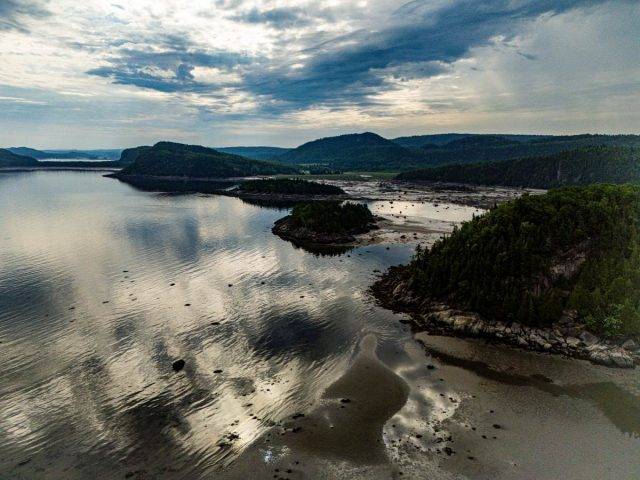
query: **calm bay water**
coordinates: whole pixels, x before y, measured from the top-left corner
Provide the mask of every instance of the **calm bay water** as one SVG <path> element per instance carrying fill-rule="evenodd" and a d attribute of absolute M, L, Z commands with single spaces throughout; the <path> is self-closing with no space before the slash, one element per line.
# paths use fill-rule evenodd
<path fill-rule="evenodd" d="M 0 175 L 0 478 L 211 478 L 240 462 L 256 442 L 284 418 L 313 409 L 324 391 L 347 371 L 363 338 L 376 338 L 378 357 L 411 387 L 408 402 L 396 419 L 401 432 L 385 427 L 389 449 L 402 435 L 432 428 L 434 423 L 463 416 L 456 425 L 475 420 L 475 414 L 457 408 L 486 388 L 481 371 L 427 357 L 395 315 L 376 306 L 365 292 L 378 271 L 409 260 L 413 245 L 377 245 L 358 248 L 337 256 L 315 256 L 272 235 L 270 226 L 287 211 L 254 206 L 233 198 L 198 195 L 171 195 L 141 192 L 94 172 L 31 172 Z M 624 478 L 640 464 L 637 421 L 624 417 L 638 411 L 638 375 L 619 373 L 545 357 L 547 376 L 555 372 L 563 383 L 597 371 L 598 384 L 624 385 L 627 395 L 618 424 L 602 413 L 619 399 L 620 386 L 601 394 L 600 404 L 567 397 L 562 401 L 584 414 L 585 427 L 561 427 L 576 439 L 598 431 L 605 457 L 613 462 L 617 446 L 625 445 L 612 478 Z M 428 444 L 401 457 L 406 469 L 438 472 L 436 478 L 449 478 L 448 466 L 429 454 Z M 468 219 L 476 210 L 456 207 L 447 213 L 441 208 L 405 205 L 405 214 L 421 217 L 430 212 L 439 225 Z M 551 471 L 570 473 L 589 471 L 572 467 L 576 458 L 568 458 Z M 557 403 L 564 391 L 543 391 L 543 402 Z M 497 478 L 519 478 L 516 472 L 491 466 Z M 508 363 L 531 362 L 529 354 L 507 354 Z M 499 389 L 491 387 L 489 394 L 518 410 Z M 184 372 L 173 372 L 172 361 L 185 359 Z M 442 381 L 426 368 L 430 362 L 438 364 Z M 393 214 L 388 204 L 373 204 L 377 212 Z M 595 463 L 580 449 L 565 453 Z M 526 407 L 521 416 L 545 414 Z M 459 383 L 442 385 L 448 374 Z M 462 350 L 478 352 L 475 343 Z M 441 398 L 457 400 L 444 407 Z M 384 475 L 400 471 L 395 467 L 380 473 Z M 534 465 L 542 459 L 522 459 Z"/>
<path fill-rule="evenodd" d="M 237 199 L 213 196 L 179 196 L 144 193 L 94 173 L 35 173 L 0 175 L 0 325 L 2 376 L 0 391 L 2 472 L 32 458 L 28 466 L 72 476 L 97 471 L 106 474 L 126 462 L 133 471 L 138 461 L 202 472 L 243 448 L 267 428 L 269 423 L 308 406 L 344 369 L 360 337 L 371 331 L 382 337 L 395 337 L 399 325 L 362 297 L 373 277 L 372 270 L 407 260 L 411 247 L 402 246 L 387 250 L 380 245 L 337 257 L 318 257 L 290 245 L 269 232 L 273 222 L 287 212 L 249 205 Z M 231 432 L 240 436 L 233 449 L 220 451 L 215 445 Z M 180 357 L 186 360 L 185 374 L 174 374 L 171 363 Z"/>

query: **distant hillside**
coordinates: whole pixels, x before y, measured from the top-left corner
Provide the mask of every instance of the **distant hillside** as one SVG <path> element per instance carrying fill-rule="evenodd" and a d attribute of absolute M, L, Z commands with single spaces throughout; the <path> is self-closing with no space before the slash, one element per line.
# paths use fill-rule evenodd
<path fill-rule="evenodd" d="M 138 157 L 142 153 L 147 151 L 153 147 L 147 146 L 140 146 L 138 147 L 124 149 L 121 153 L 119 161 L 124 165 L 132 164 Z"/>
<path fill-rule="evenodd" d="M 302 145 L 276 158 L 280 162 L 292 164 L 323 164 L 335 169 L 369 171 L 406 169 L 419 164 L 419 160 L 415 153 L 377 135 L 373 133 L 365 133 L 361 134 L 352 134 L 320 139 Z"/>
<path fill-rule="evenodd" d="M 26 147 L 10 147 L 8 150 L 15 154 L 32 157 L 39 160 L 52 159 L 67 159 L 72 158 L 77 159 L 96 160 L 100 158 L 100 157 L 81 151 L 63 151 L 49 152 Z"/>
<path fill-rule="evenodd" d="M 617 183 L 640 182 L 640 148 L 600 146 L 601 147 L 585 147 L 542 157 L 536 157 L 505 161 L 446 166 L 403 173 L 397 177 L 402 180 L 415 180 L 489 185 L 516 186 L 535 188 L 549 188 L 570 185 L 584 185 L 594 183 Z"/>
<path fill-rule="evenodd" d="M 220 152 L 238 155 L 255 160 L 273 160 L 274 158 L 284 154 L 292 149 L 286 148 L 264 146 L 248 147 L 239 146 L 237 147 L 230 147 L 214 148 Z"/>
<path fill-rule="evenodd" d="M 34 166 L 38 166 L 38 161 L 34 158 L 28 156 L 20 155 L 14 153 L 7 149 L 0 149 L 0 167 L 15 167 Z"/>
<path fill-rule="evenodd" d="M 309 165 L 319 165 L 342 171 L 404 171 L 444 165 L 502 161 L 528 157 L 551 155 L 584 147 L 606 146 L 629 147 L 640 147 L 640 135 L 584 135 L 562 136 L 536 135 L 468 134 L 445 134 L 395 138 L 393 142 L 373 133 L 364 133 L 325 138 L 307 143 L 275 158 L 282 163 Z"/>
<path fill-rule="evenodd" d="M 451 164 L 457 164 L 500 161 L 528 157 L 550 155 L 583 147 L 596 146 L 625 146 L 640 147 L 640 136 L 628 135 L 584 135 L 566 136 L 496 135 L 464 135 L 451 139 L 447 144 L 434 144 L 434 138 L 424 138 L 432 142 L 413 150 L 419 153 L 420 162 L 423 167 L 427 167 Z"/>
<path fill-rule="evenodd" d="M 298 173 L 298 169 L 291 166 L 252 160 L 236 155 L 227 154 L 206 147 L 166 142 L 160 142 L 152 147 L 144 147 L 128 154 L 135 156 L 134 162 L 123 169 L 118 176 L 137 175 L 162 176 L 169 177 L 173 176 L 195 178 L 219 178 L 240 177 L 256 175 L 265 175 Z"/>
<path fill-rule="evenodd" d="M 424 135 L 401 137 L 392 139 L 392 141 L 406 148 L 410 148 L 417 149 L 427 147 L 437 147 L 449 144 L 450 147 L 455 145 L 453 142 L 470 138 L 474 141 L 482 142 L 485 137 L 496 138 L 500 138 L 515 142 L 527 142 L 532 140 L 550 138 L 550 136 L 535 135 L 489 134 L 453 133 L 443 134 Z"/>
<path fill-rule="evenodd" d="M 83 158 L 81 155 L 87 155 L 84 158 L 90 158 L 109 161 L 118 160 L 123 149 L 101 149 L 79 150 L 75 149 L 69 150 L 54 150 L 48 149 L 43 151 L 47 154 L 62 155 L 58 158 Z"/>

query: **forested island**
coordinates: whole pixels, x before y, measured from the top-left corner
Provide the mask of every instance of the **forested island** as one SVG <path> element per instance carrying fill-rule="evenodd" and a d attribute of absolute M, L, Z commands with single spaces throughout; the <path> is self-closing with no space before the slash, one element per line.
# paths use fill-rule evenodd
<path fill-rule="evenodd" d="M 526 196 L 499 206 L 467 223 L 428 249 L 418 249 L 408 266 L 392 268 L 376 285 L 374 291 L 382 303 L 395 309 L 416 312 L 425 315 L 418 326 L 426 329 L 436 327 L 461 334 L 494 336 L 530 348 L 556 352 L 587 358 L 595 362 L 629 367 L 638 359 L 617 345 L 640 336 L 640 290 L 636 287 L 640 281 L 640 187 L 629 185 L 594 185 L 586 187 L 568 187 L 550 191 L 543 195 Z"/>
<path fill-rule="evenodd" d="M 328 201 L 326 202 L 313 202 L 297 204 L 292 210 L 291 214 L 277 221 L 272 229 L 273 233 L 284 239 L 300 245 L 328 245 L 347 244 L 356 241 L 356 235 L 362 234 L 376 228 L 376 219 L 366 205 L 348 202 L 343 204 L 337 201 Z"/>
<path fill-rule="evenodd" d="M 640 181 L 640 148 L 634 147 L 596 146 L 576 149 L 542 157 L 533 157 L 507 161 L 452 165 L 407 172 L 399 174 L 397 178 L 406 181 L 418 181 L 488 185 L 535 188 L 549 188 L 572 185 L 585 185 L 593 183 L 623 183 Z"/>
<path fill-rule="evenodd" d="M 344 190 L 339 187 L 316 182 L 313 182 L 298 178 L 294 179 L 280 178 L 273 178 L 271 179 L 249 180 L 240 184 L 237 190 L 239 193 L 256 194 L 287 195 L 312 196 L 318 196 L 345 195 Z"/>

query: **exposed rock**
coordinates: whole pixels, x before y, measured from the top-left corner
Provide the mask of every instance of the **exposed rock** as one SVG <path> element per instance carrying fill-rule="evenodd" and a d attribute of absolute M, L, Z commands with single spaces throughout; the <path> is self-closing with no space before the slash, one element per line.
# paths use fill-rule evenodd
<path fill-rule="evenodd" d="M 598 338 L 594 335 L 587 331 L 583 331 L 580 335 L 579 337 L 582 341 L 587 347 L 594 345 L 598 342 Z"/>
<path fill-rule="evenodd" d="M 566 336 L 565 341 L 568 347 L 573 348 L 577 348 L 581 344 L 581 340 L 577 338 L 573 337 L 567 337 Z"/>
<path fill-rule="evenodd" d="M 640 363 L 640 347 L 632 340 L 628 340 L 621 345 L 611 343 L 589 332 L 580 323 L 574 311 L 567 311 L 555 325 L 547 328 L 528 327 L 515 322 L 511 324 L 485 319 L 474 313 L 455 309 L 441 302 L 431 302 L 427 299 L 414 298 L 408 284 L 401 278 L 400 271 L 391 269 L 391 273 L 378 282 L 373 288 L 373 292 L 381 303 L 388 308 L 412 313 L 410 322 L 417 330 L 458 336 L 485 337 L 493 338 L 522 348 L 559 354 L 588 360 L 594 363 L 612 367 L 631 368 Z"/>
<path fill-rule="evenodd" d="M 185 364 L 185 362 L 183 359 L 179 359 L 181 360 L 174 361 L 172 365 L 172 367 L 175 372 L 179 372 L 180 371 L 184 368 Z"/>
<path fill-rule="evenodd" d="M 406 290 L 406 286 L 404 283 L 400 283 L 394 288 L 393 293 L 393 295 L 396 297 L 402 296 L 404 293 L 405 288 Z"/>

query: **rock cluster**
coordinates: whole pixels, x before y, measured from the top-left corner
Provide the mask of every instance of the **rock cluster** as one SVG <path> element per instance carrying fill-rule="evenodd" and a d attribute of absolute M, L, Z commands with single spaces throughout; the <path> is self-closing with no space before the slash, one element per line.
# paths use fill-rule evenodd
<path fill-rule="evenodd" d="M 421 302 L 413 297 L 406 284 L 400 281 L 393 289 L 391 296 L 382 301 L 397 309 L 414 313 L 413 318 L 416 327 L 423 331 L 437 330 L 457 336 L 482 337 L 493 338 L 526 349 L 560 354 L 572 357 L 586 359 L 596 364 L 622 368 L 631 368 L 640 363 L 640 347 L 632 340 L 627 340 L 621 344 L 615 344 L 590 333 L 585 327 L 577 322 L 573 312 L 567 312 L 557 323 L 547 328 L 528 327 L 515 322 L 509 323 L 484 319 L 475 313 L 455 309 L 445 304 L 427 301 Z"/>

